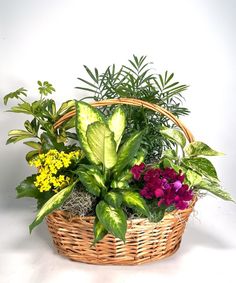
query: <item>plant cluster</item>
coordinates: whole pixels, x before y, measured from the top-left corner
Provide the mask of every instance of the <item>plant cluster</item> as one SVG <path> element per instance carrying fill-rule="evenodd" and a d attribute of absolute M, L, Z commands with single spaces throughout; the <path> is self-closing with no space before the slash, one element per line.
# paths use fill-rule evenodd
<path fill-rule="evenodd" d="M 91 98 L 97 101 L 116 98 L 130 98 L 139 99 L 156 104 L 166 109 L 178 117 L 189 114 L 188 109 L 182 106 L 183 97 L 182 94 L 188 87 L 187 85 L 174 81 L 174 74 L 166 71 L 163 75 L 155 73 L 152 68 L 152 63 L 148 63 L 146 56 L 137 57 L 135 54 L 128 64 L 119 68 L 115 65 L 110 66 L 102 73 L 96 68 L 92 70 L 84 66 L 89 77 L 89 81 L 82 78 L 78 78 L 81 84 L 76 88 L 92 93 L 86 98 Z M 142 147 L 146 149 L 148 162 L 152 162 L 153 160 L 157 160 L 161 157 L 163 149 L 171 147 L 171 143 L 161 137 L 159 130 L 161 126 L 172 127 L 172 123 L 164 116 L 144 108 L 137 109 L 136 107 L 124 106 L 124 110 L 127 118 L 127 126 L 124 135 L 128 135 L 135 130 L 144 130 L 145 128 L 146 133 L 143 138 L 142 143 Z M 113 111 L 111 107 L 106 107 L 102 110 L 109 115 Z"/>

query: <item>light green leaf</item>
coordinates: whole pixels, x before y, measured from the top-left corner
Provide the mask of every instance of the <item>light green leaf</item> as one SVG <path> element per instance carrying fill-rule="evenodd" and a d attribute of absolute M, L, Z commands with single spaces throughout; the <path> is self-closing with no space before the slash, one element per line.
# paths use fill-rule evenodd
<path fill-rule="evenodd" d="M 109 205 L 105 202 L 104 201 L 100 201 L 96 207 L 96 214 L 100 222 L 104 225 L 105 229 L 116 237 L 124 241 L 125 243 L 125 236 L 127 228 L 127 221 L 126 216 L 122 209 L 118 208 L 115 208 Z"/>
<path fill-rule="evenodd" d="M 160 131 L 161 134 L 168 139 L 178 144 L 183 148 L 184 148 L 186 143 L 186 139 L 184 135 L 181 131 L 175 129 L 164 127 L 162 127 L 162 129 Z"/>
<path fill-rule="evenodd" d="M 169 150 L 165 150 L 163 153 L 163 157 L 165 157 L 171 160 L 177 160 L 178 158 L 178 157 L 175 150 L 171 149 L 167 149 Z"/>
<path fill-rule="evenodd" d="M 186 176 L 187 181 L 190 187 L 193 187 L 197 185 L 201 182 L 202 178 L 203 177 L 195 172 L 196 171 L 191 170 L 187 170 L 185 174 Z"/>
<path fill-rule="evenodd" d="M 75 173 L 79 173 L 81 169 L 91 176 L 92 177 L 94 178 L 97 184 L 100 188 L 106 188 L 105 183 L 105 179 L 104 175 L 102 175 L 101 171 L 98 166 L 94 165 L 81 164 L 79 170 L 75 171 Z"/>
<path fill-rule="evenodd" d="M 104 200 L 110 205 L 116 208 L 120 207 L 120 206 L 122 202 L 122 196 L 121 194 L 116 192 L 111 191 L 109 192 L 104 196 Z"/>
<path fill-rule="evenodd" d="M 94 238 L 93 245 L 94 245 L 98 242 L 102 240 L 106 235 L 108 233 L 107 231 L 101 222 L 100 223 L 98 219 L 96 216 L 94 223 Z"/>
<path fill-rule="evenodd" d="M 19 99 L 21 95 L 26 96 L 27 96 L 26 91 L 27 93 L 27 90 L 23 88 L 20 88 L 18 89 L 14 92 L 12 92 L 8 94 L 4 97 L 4 105 L 6 105 L 7 104 L 9 99 L 13 99 L 14 98 Z"/>
<path fill-rule="evenodd" d="M 131 136 L 121 147 L 118 152 L 117 162 L 113 170 L 117 176 L 121 173 L 126 166 L 131 162 L 138 151 L 139 149 L 142 138 L 143 132 L 141 131 L 142 132 L 137 132 L 132 135 Z"/>
<path fill-rule="evenodd" d="M 82 170 L 78 170 L 77 173 L 79 177 L 80 182 L 83 184 L 88 192 L 98 197 L 99 196 L 101 191 L 100 190 L 99 185 L 96 181 L 96 179 L 87 172 Z"/>
<path fill-rule="evenodd" d="M 62 103 L 58 111 L 57 110 L 57 115 L 60 116 L 64 115 L 64 114 L 70 110 L 75 107 L 75 101 L 73 100 L 69 100 L 67 101 Z"/>
<path fill-rule="evenodd" d="M 182 160 L 185 165 L 198 173 L 198 174 L 203 175 L 209 178 L 211 178 L 215 180 L 218 180 L 217 174 L 215 169 L 213 165 L 208 159 L 201 157 L 197 157 L 193 158 L 185 158 Z"/>
<path fill-rule="evenodd" d="M 44 217 L 46 216 L 54 210 L 60 207 L 64 201 L 68 198 L 73 189 L 75 185 L 75 183 L 74 183 L 63 189 L 59 192 L 50 198 L 43 206 L 38 213 L 35 219 L 29 227 L 31 233 L 34 228 L 43 221 Z"/>
<path fill-rule="evenodd" d="M 145 201 L 140 195 L 139 193 L 132 191 L 128 191 L 128 190 L 126 191 L 122 191 L 123 199 L 123 203 L 127 206 L 133 209 L 137 212 L 142 214 L 148 217 L 149 215 L 149 210 L 147 205 Z"/>
<path fill-rule="evenodd" d="M 101 122 L 94 122 L 88 126 L 87 133 L 87 140 L 90 148 L 97 160 L 104 165 L 106 169 L 110 169 L 111 168 L 116 164 L 117 158 L 116 149 L 116 145 L 113 132 L 103 123 Z"/>
<path fill-rule="evenodd" d="M 210 148 L 209 146 L 202 142 L 198 141 L 195 141 L 187 145 L 184 149 L 185 153 L 189 156 L 192 157 L 201 155 L 204 156 L 221 156 L 225 154 L 218 152 Z"/>
<path fill-rule="evenodd" d="M 78 139 L 82 148 L 86 154 L 87 158 L 93 163 L 95 164 L 99 164 L 100 162 L 93 153 L 87 142 L 87 138 L 86 134 L 88 126 L 93 123 L 98 121 L 102 122 L 106 121 L 102 113 L 90 105 L 86 103 L 81 101 L 77 101 L 76 104 L 76 129 L 78 137 Z"/>
<path fill-rule="evenodd" d="M 147 154 L 147 152 L 144 148 L 140 148 L 142 149 L 139 149 L 137 153 L 135 158 L 132 161 L 130 165 L 132 165 L 129 167 L 133 167 L 135 165 L 140 165 L 143 161 L 144 163 L 145 158 Z"/>
<path fill-rule="evenodd" d="M 41 144 L 33 141 L 26 141 L 28 142 L 24 142 L 24 144 L 28 145 L 28 146 L 38 150 L 42 149 L 41 148 Z"/>
<path fill-rule="evenodd" d="M 111 183 L 111 188 L 116 189 L 126 189 L 130 188 L 129 183 L 126 181 L 121 181 L 113 180 Z"/>
<path fill-rule="evenodd" d="M 16 106 L 11 107 L 11 109 L 6 112 L 22 113 L 27 114 L 28 114 L 32 115 L 32 111 L 31 106 L 29 103 L 25 102 L 23 103 L 21 103 Z"/>
<path fill-rule="evenodd" d="M 25 158 L 28 163 L 31 159 L 35 158 L 39 153 L 39 150 L 32 150 L 34 151 L 30 151 L 27 153 Z"/>
<path fill-rule="evenodd" d="M 126 118 L 125 113 L 122 107 L 117 107 L 110 118 L 108 120 L 108 125 L 110 129 L 114 134 L 114 138 L 116 143 L 116 149 L 118 149 L 122 136 L 126 126 Z"/>
<path fill-rule="evenodd" d="M 163 167 L 166 168 L 173 168 L 178 174 L 180 169 L 181 170 L 183 171 L 183 168 L 177 165 L 167 158 L 164 158 L 162 161 Z"/>
<path fill-rule="evenodd" d="M 233 198 L 231 196 L 228 192 L 224 191 L 219 184 L 215 182 L 211 182 L 204 180 L 199 183 L 198 188 L 202 190 L 206 190 L 215 195 L 223 199 L 223 200 L 232 201 L 234 202 Z"/>

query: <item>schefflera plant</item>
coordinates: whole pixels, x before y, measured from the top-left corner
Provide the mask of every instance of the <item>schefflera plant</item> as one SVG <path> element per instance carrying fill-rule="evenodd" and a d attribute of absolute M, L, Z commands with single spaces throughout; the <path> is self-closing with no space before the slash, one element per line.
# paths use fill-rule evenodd
<path fill-rule="evenodd" d="M 79 143 L 87 158 L 87 164 L 80 164 L 79 168 L 75 172 L 78 176 L 79 181 L 83 184 L 87 191 L 96 196 L 98 200 L 96 207 L 96 217 L 94 223 L 94 244 L 101 240 L 108 232 L 125 242 L 125 236 L 127 228 L 127 216 L 122 208 L 128 207 L 132 209 L 136 212 L 147 217 L 149 216 L 149 210 L 145 201 L 135 189 L 130 187 L 129 182 L 133 179 L 130 170 L 133 165 L 142 162 L 145 154 L 140 148 L 143 133 L 142 131 L 131 134 L 127 140 L 123 141 L 122 138 L 126 125 L 126 120 L 125 113 L 121 107 L 117 107 L 108 119 L 105 118 L 102 112 L 95 108 L 84 102 L 76 102 L 76 127 Z"/>

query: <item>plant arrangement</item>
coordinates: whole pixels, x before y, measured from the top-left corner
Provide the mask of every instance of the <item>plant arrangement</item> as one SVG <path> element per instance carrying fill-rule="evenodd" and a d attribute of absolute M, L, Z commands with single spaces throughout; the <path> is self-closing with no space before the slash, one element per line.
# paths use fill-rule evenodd
<path fill-rule="evenodd" d="M 225 200 L 233 201 L 232 197 L 222 189 L 214 166 L 208 157 L 223 155 L 201 141 L 192 141 L 188 142 L 183 131 L 179 128 L 173 127 L 172 123 L 163 118 L 161 114 L 155 115 L 143 107 L 136 111 L 133 106 L 127 105 L 97 108 L 83 101 L 65 101 L 57 111 L 55 101 L 45 97 L 55 91 L 51 83 L 38 81 L 40 99 L 31 103 L 26 101 L 26 90 L 22 88 L 5 96 L 4 103 L 13 98 L 19 99 L 20 103 L 10 109 L 11 112 L 28 114 L 34 118 L 24 122 L 25 130 L 10 130 L 7 144 L 27 139 L 24 143 L 34 149 L 26 154 L 26 159 L 30 166 L 35 166 L 36 173 L 28 177 L 16 187 L 17 197 L 31 197 L 37 200 L 37 214 L 35 219 L 29 226 L 30 232 L 47 217 L 57 211 L 61 211 L 70 217 L 93 217 L 93 238 L 89 244 L 95 246 L 106 240 L 106 235 L 111 235 L 125 243 L 130 219 L 146 219 L 151 223 L 163 223 L 166 216 L 177 211 L 186 211 L 193 206 L 201 192 L 207 191 Z M 185 108 L 179 108 L 173 97 L 187 87 L 175 85 L 169 87 L 169 91 L 154 89 L 153 82 L 158 86 L 159 84 L 154 75 L 147 75 L 150 70 L 143 71 L 149 66 L 145 61 L 145 57 L 135 58 L 130 63 L 136 71 L 135 88 L 128 87 L 130 83 L 134 83 L 134 70 L 124 66 L 116 74 L 115 67 L 109 68 L 100 76 L 95 68 L 95 75 L 86 67 L 87 72 L 101 85 L 93 95 L 96 100 L 124 95 L 141 98 L 156 103 L 162 101 L 167 108 L 177 115 L 184 114 L 188 112 Z M 158 135 L 157 139 L 159 148 L 156 152 L 153 135 L 154 119 L 157 124 L 155 131 Z M 166 86 L 173 76 L 168 77 L 167 72 L 164 78 L 159 75 L 159 79 Z M 62 119 L 60 127 L 56 127 L 55 123 Z M 73 117 L 68 120 L 62 117 Z M 171 96 L 173 101 L 166 98 Z M 140 122 L 144 117 L 145 123 Z M 151 143 L 147 146 L 149 139 Z M 139 122 L 142 126 L 138 127 Z"/>

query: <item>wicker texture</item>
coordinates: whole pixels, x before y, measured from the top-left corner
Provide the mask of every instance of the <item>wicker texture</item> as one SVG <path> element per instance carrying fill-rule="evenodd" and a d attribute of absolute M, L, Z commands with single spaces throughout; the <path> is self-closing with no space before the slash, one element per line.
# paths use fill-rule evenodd
<path fill-rule="evenodd" d="M 103 240 L 97 243 L 95 247 L 91 245 L 94 239 L 93 230 L 94 217 L 87 217 L 73 216 L 68 212 L 59 210 L 54 212 L 47 216 L 47 222 L 48 228 L 52 236 L 55 247 L 59 253 L 72 260 L 86 263 L 97 264 L 128 265 L 135 265 L 158 260 L 170 256 L 179 248 L 184 230 L 188 219 L 193 209 L 196 198 L 186 210 L 176 210 L 170 213 L 166 213 L 163 219 L 158 223 L 154 223 L 145 218 L 133 219 L 127 221 L 128 227 L 126 234 L 126 243 L 124 243 L 110 234 L 106 235 Z M 124 98 L 120 99 L 113 99 L 90 103 L 95 107 L 117 104 L 123 104 L 142 107 L 158 112 L 166 116 L 175 123 L 178 127 L 182 129 L 189 142 L 194 140 L 192 133 L 186 128 L 184 124 L 171 113 L 157 105 L 152 104 L 141 100 Z M 54 127 L 57 128 L 70 118 L 75 115 L 75 110 L 70 111 L 55 123 Z"/>

